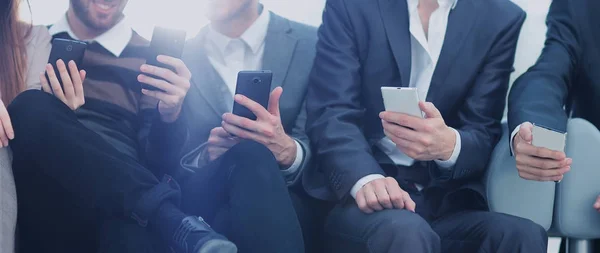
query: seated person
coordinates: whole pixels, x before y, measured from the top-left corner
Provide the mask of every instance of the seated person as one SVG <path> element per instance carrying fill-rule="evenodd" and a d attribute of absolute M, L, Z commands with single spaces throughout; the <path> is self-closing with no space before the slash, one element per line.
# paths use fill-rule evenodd
<path fill-rule="evenodd" d="M 242 140 L 252 140 L 263 144 L 272 152 L 279 164 L 282 176 L 291 184 L 298 181 L 302 171 L 310 164 L 311 153 L 308 138 L 305 132 L 306 115 L 304 102 L 310 70 L 313 62 L 317 37 L 315 28 L 288 20 L 271 12 L 256 0 L 224 0 L 212 2 L 206 12 L 211 23 L 202 29 L 196 37 L 188 42 L 183 59 L 192 72 L 192 85 L 184 103 L 184 114 L 190 130 L 189 140 L 184 151 L 185 155 L 183 163 L 194 170 L 217 159 Z M 264 108 L 253 101 L 239 97 L 235 98 L 238 103 L 251 109 L 258 116 L 257 120 L 244 125 L 244 119 L 231 113 L 233 107 L 238 71 L 264 69 L 273 71 L 272 88 L 282 86 L 285 91 L 279 88 L 273 90 L 268 108 Z M 317 247 L 313 241 L 319 238 L 319 233 L 322 229 L 319 221 L 325 212 L 318 212 L 321 203 L 309 197 L 301 187 L 290 187 L 290 193 L 303 228 L 307 252 L 316 252 L 310 247 Z M 248 182 L 250 187 L 256 183 Z"/>
<path fill-rule="evenodd" d="M 44 91 L 27 91 L 18 96 L 8 108 L 17 138 L 10 143 L 14 153 L 13 167 L 19 199 L 20 252 L 191 252 L 198 253 L 221 252 L 237 252 L 237 246 L 221 234 L 239 243 L 244 252 L 302 252 L 300 226 L 293 221 L 296 217 L 277 163 L 271 152 L 263 145 L 249 141 L 238 144 L 218 159 L 204 167 L 211 175 L 192 174 L 186 184 L 178 184 L 171 175 L 180 175 L 179 154 L 188 132 L 187 125 L 180 117 L 183 101 L 190 85 L 191 74 L 182 60 L 159 55 L 159 61 L 173 67 L 173 71 L 143 64 L 148 43 L 128 26 L 122 13 L 127 1 L 71 0 L 67 14 L 49 29 L 54 38 L 79 39 L 89 42 L 81 68 L 88 70 L 79 72 L 73 63 L 57 62 L 63 87 L 58 83 L 55 72 L 49 64 L 46 72 L 50 77 L 49 83 L 43 74 L 39 77 Z M 142 83 L 156 87 L 159 91 L 140 89 Z M 235 201 L 235 206 L 227 205 L 222 199 Z M 250 189 L 244 185 L 247 180 L 255 183 Z M 293 220 L 285 225 L 280 220 Z M 150 78 L 150 74 L 165 80 Z M 211 223 L 211 228 L 202 217 Z"/>
<path fill-rule="evenodd" d="M 394 1 L 328 0 L 326 5 L 307 97 L 307 131 L 319 169 L 306 171 L 304 185 L 312 196 L 339 201 L 325 223 L 329 252 L 351 253 L 356 252 L 392 253 L 403 252 L 503 252 L 540 253 L 547 251 L 547 235 L 542 227 L 528 220 L 503 214 L 489 212 L 480 178 L 484 173 L 493 149 L 501 135 L 501 120 L 518 37 L 526 14 L 509 0 L 474 1 L 466 0 L 402 0 Z M 382 86 L 417 88 L 425 118 L 384 110 L 381 91 Z"/>
<path fill-rule="evenodd" d="M 7 148 L 10 140 L 14 138 L 14 133 L 8 112 L 5 106 L 11 103 L 18 94 L 27 89 L 40 89 L 39 73 L 43 71 L 50 52 L 50 36 L 45 26 L 33 26 L 20 22 L 18 12 L 21 1 L 17 0 L 9 0 L 0 2 L 0 14 L 6 22 L 0 22 L 0 59 L 5 59 L 1 65 L 0 78 L 0 149 L 0 175 L 0 188 L 2 192 L 0 198 L 0 215 L 1 219 L 0 236 L 0 252 L 14 252 L 15 231 L 17 220 L 17 206 L 15 185 L 11 165 L 10 152 Z"/>

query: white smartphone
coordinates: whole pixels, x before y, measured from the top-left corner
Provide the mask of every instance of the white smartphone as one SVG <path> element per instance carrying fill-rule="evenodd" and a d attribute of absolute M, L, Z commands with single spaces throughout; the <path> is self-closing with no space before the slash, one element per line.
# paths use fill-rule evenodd
<path fill-rule="evenodd" d="M 549 128 L 534 124 L 532 131 L 532 135 L 533 139 L 532 144 L 533 146 L 545 148 L 550 150 L 557 151 L 565 152 L 566 140 L 567 133 L 557 131 Z"/>
<path fill-rule="evenodd" d="M 416 88 L 393 87 L 381 87 L 381 89 L 385 110 L 388 111 L 402 113 L 421 118 L 425 117 L 419 106 L 419 99 L 418 92 Z"/>

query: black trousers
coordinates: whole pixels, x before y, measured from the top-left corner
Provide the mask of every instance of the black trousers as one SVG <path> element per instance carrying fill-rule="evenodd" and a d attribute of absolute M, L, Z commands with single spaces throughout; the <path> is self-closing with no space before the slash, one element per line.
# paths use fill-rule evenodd
<path fill-rule="evenodd" d="M 473 253 L 547 253 L 547 240 L 546 231 L 540 226 L 528 220 L 507 215 L 483 211 L 461 211 L 433 220 L 426 220 L 418 209 L 416 214 L 406 210 L 386 210 L 370 214 L 361 213 L 353 198 L 343 204 L 339 205 L 331 212 L 325 225 L 325 230 L 327 241 L 327 252 L 338 253 Z M 418 208 L 424 202 L 421 193 L 410 193 Z"/>
<path fill-rule="evenodd" d="M 169 177 L 162 181 L 137 161 L 120 153 L 97 134 L 83 126 L 72 111 L 54 97 L 38 91 L 28 91 L 20 95 L 9 107 L 16 138 L 11 143 L 14 158 L 13 167 L 17 188 L 19 211 L 20 253 L 37 252 L 167 252 L 164 238 L 158 238 L 157 230 L 162 229 L 147 223 L 150 215 L 166 202 L 178 205 L 185 214 L 202 216 L 218 231 L 237 244 L 241 252 L 304 252 L 302 234 L 296 213 L 275 159 L 267 148 L 255 142 L 244 142 L 233 148 L 220 159 L 197 171 L 179 184 Z"/>

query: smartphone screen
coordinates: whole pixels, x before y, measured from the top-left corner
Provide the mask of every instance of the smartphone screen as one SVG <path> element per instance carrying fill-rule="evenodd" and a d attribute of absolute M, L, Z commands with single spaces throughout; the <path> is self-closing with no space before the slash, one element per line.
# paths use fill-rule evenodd
<path fill-rule="evenodd" d="M 87 47 L 87 43 L 81 41 L 64 39 L 57 38 L 52 40 L 52 47 L 48 62 L 52 65 L 54 69 L 59 82 L 62 88 L 62 80 L 60 77 L 56 63 L 61 58 L 67 66 L 70 61 L 73 61 L 77 64 L 78 68 L 81 68 L 85 51 Z M 48 76 L 46 73 L 46 79 Z"/>
<path fill-rule="evenodd" d="M 272 72 L 267 70 L 268 71 L 242 71 L 238 73 L 238 76 L 236 90 L 236 94 L 241 94 L 258 103 L 267 109 L 269 100 L 272 78 Z M 253 120 L 257 120 L 257 116 L 244 106 L 234 102 L 233 110 L 233 114 Z"/>
<path fill-rule="evenodd" d="M 176 58 L 181 58 L 184 50 L 186 35 L 186 31 L 170 29 L 155 26 L 149 48 L 146 64 L 158 67 L 169 69 L 175 71 L 171 66 L 162 63 L 157 60 L 157 56 L 162 55 L 170 56 Z M 142 88 L 149 90 L 159 90 L 156 88 L 146 84 L 142 84 Z M 154 78 L 162 79 L 154 76 L 150 76 Z"/>

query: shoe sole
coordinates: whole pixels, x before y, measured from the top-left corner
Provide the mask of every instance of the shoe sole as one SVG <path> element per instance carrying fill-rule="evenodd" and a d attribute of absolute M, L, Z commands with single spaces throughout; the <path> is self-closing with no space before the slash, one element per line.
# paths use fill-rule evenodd
<path fill-rule="evenodd" d="M 214 239 L 209 241 L 208 241 L 201 247 L 197 253 L 237 253 L 238 251 L 237 247 L 232 242 L 224 240 Z"/>

